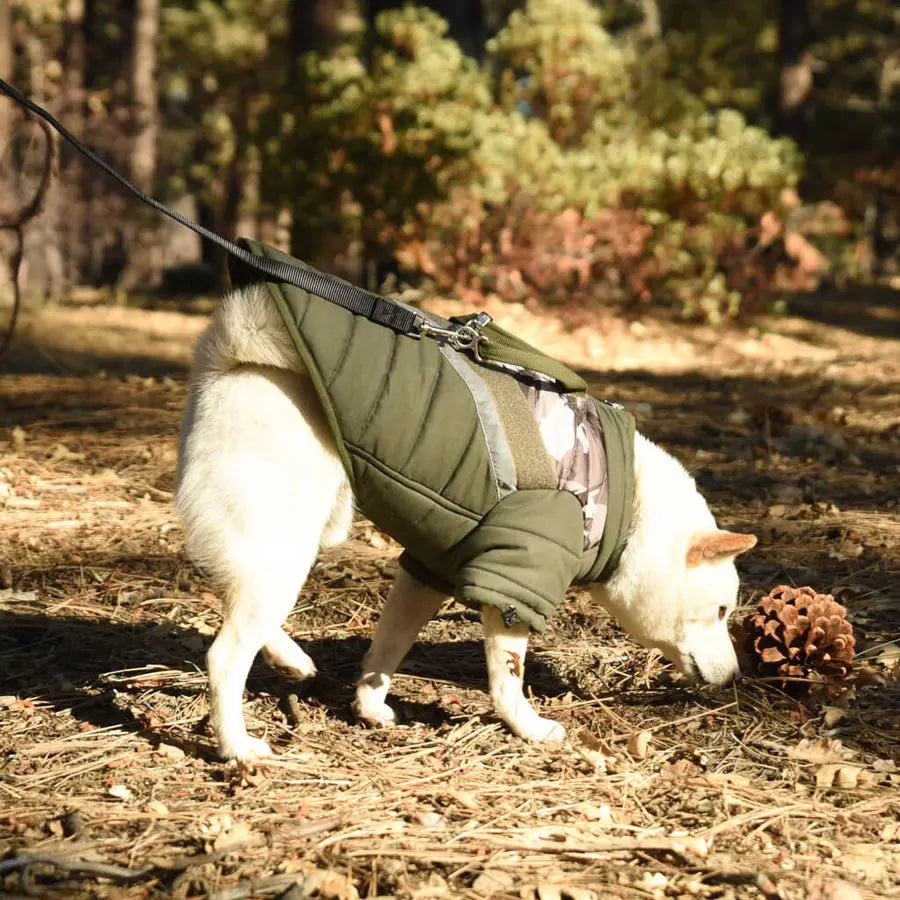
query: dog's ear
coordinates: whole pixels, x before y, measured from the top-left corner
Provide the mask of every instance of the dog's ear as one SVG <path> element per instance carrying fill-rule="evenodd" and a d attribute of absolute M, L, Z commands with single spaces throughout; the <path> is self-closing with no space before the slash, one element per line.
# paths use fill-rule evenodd
<path fill-rule="evenodd" d="M 725 557 L 732 557 L 749 550 L 756 545 L 757 539 L 754 535 L 732 532 L 725 530 L 717 530 L 700 534 L 694 537 L 688 549 L 686 556 L 686 567 L 695 567 L 705 562 L 719 560 Z"/>

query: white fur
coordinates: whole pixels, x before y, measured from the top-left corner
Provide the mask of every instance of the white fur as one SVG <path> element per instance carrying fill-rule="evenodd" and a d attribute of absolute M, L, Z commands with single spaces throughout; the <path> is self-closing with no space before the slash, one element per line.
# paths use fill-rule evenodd
<path fill-rule="evenodd" d="M 413 644 L 421 629 L 438 611 L 448 597 L 420 583 L 404 570 L 400 569 L 387 599 L 369 650 L 364 659 L 353 708 L 356 715 L 364 722 L 373 726 L 385 726 L 395 722 L 394 712 L 386 702 L 391 678 Z"/>
<path fill-rule="evenodd" d="M 657 648 L 685 674 L 699 674 L 705 681 L 725 684 L 738 674 L 737 658 L 728 633 L 727 621 L 737 602 L 738 578 L 732 555 L 688 569 L 685 563 L 688 549 L 697 535 L 716 531 L 716 522 L 693 480 L 678 461 L 640 434 L 635 435 L 635 495 L 632 532 L 616 570 L 606 584 L 591 586 L 591 595 L 614 616 L 621 626 L 643 646 Z"/>
<path fill-rule="evenodd" d="M 208 654 L 211 716 L 222 757 L 246 759 L 270 753 L 267 743 L 246 733 L 242 711 L 242 692 L 249 668 L 257 652 L 298 679 L 316 674 L 313 662 L 281 629 L 319 549 L 346 539 L 352 516 L 350 490 L 317 396 L 264 287 L 237 291 L 223 298 L 196 349 L 187 413 L 182 424 L 176 504 L 185 524 L 188 552 L 221 585 L 224 601 L 224 623 Z M 659 648 L 680 668 L 721 684 L 737 674 L 737 661 L 727 633 L 727 617 L 736 602 L 737 578 L 731 555 L 689 569 L 685 563 L 688 548 L 697 536 L 716 530 L 713 517 L 689 475 L 672 457 L 638 434 L 635 439 L 635 498 L 632 534 L 615 574 L 606 585 L 591 588 L 595 596 L 641 644 Z M 446 598 L 401 572 L 390 595 L 363 666 L 354 709 L 369 724 L 388 725 L 395 717 L 386 700 L 390 679 L 422 627 Z M 530 740 L 562 740 L 563 726 L 539 717 L 522 694 L 522 676 L 528 637 L 527 628 L 504 629 L 496 610 L 486 609 L 483 616 L 490 691 L 495 708 L 514 733 Z"/>
<path fill-rule="evenodd" d="M 485 632 L 485 650 L 491 698 L 494 709 L 516 735 L 530 741 L 561 742 L 565 737 L 565 729 L 561 724 L 539 716 L 524 696 L 523 688 L 524 668 L 529 635 L 528 625 L 518 624 L 506 629 L 500 611 L 493 607 L 485 607 L 482 612 L 482 619 Z"/>

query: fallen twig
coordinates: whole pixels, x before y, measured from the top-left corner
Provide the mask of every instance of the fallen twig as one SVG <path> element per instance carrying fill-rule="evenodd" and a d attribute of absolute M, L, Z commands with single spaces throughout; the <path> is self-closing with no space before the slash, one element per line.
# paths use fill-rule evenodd
<path fill-rule="evenodd" d="M 260 894 L 268 894 L 280 895 L 295 886 L 300 888 L 299 896 L 306 896 L 302 888 L 307 876 L 300 874 L 284 874 L 273 876 L 246 880 L 227 888 L 210 894 L 208 900 L 242 900 Z"/>
<path fill-rule="evenodd" d="M 640 838 L 618 838 L 585 842 L 541 840 L 510 840 L 502 838 L 480 837 L 479 839 L 501 849 L 523 852 L 533 852 L 557 854 L 586 853 L 649 852 L 671 852 L 683 857 L 705 857 L 708 853 L 708 843 L 701 838 L 687 836 L 675 838 L 661 836 Z"/>
<path fill-rule="evenodd" d="M 68 860 L 47 855 L 23 854 L 0 862 L 0 875 L 17 870 L 25 873 L 31 866 L 46 865 L 67 872 L 90 875 L 96 877 L 108 879 L 123 883 L 133 883 L 141 880 L 153 871 L 153 866 L 136 869 L 83 860 Z"/>

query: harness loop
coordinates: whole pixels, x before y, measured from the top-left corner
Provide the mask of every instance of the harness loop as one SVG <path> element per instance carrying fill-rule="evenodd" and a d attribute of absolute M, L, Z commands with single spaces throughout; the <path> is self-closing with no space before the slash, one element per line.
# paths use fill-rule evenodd
<path fill-rule="evenodd" d="M 444 341 L 457 351 L 472 353 L 476 361 L 483 361 L 479 349 L 481 345 L 490 343 L 487 337 L 482 333 L 481 329 L 491 322 L 492 318 L 489 314 L 481 312 L 464 324 L 453 328 L 445 328 L 430 324 L 426 318 L 419 324 L 418 335 L 425 336 Z"/>

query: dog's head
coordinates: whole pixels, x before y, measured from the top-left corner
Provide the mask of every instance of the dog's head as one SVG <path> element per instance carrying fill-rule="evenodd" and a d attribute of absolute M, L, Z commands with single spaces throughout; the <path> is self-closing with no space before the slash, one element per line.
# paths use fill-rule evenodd
<path fill-rule="evenodd" d="M 737 657 L 728 630 L 728 619 L 737 604 L 739 581 L 734 558 L 757 544 L 755 536 L 718 529 L 707 505 L 688 473 L 672 458 L 638 434 L 636 442 L 635 508 L 632 533 L 618 566 L 610 582 L 590 588 L 593 595 L 641 646 L 658 649 L 682 672 L 716 684 L 727 684 L 739 674 Z"/>
<path fill-rule="evenodd" d="M 642 577 L 634 586 L 635 590 L 626 597 L 619 591 L 596 585 L 592 590 L 599 601 L 613 614 L 621 626 L 642 646 L 657 649 L 684 674 L 698 676 L 708 683 L 727 684 L 739 674 L 737 657 L 728 631 L 728 620 L 736 605 L 739 581 L 734 561 L 736 555 L 756 545 L 755 536 L 722 530 L 712 530 L 693 536 L 681 559 L 657 579 Z"/>

